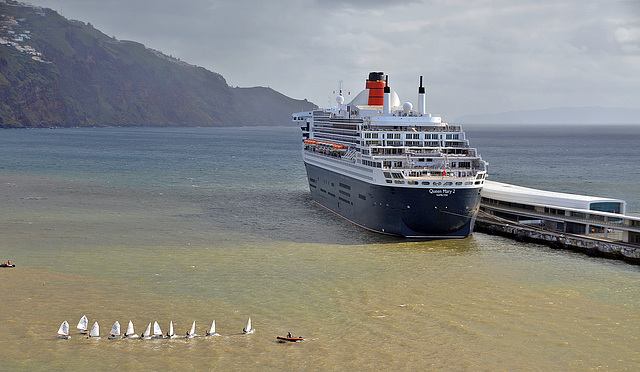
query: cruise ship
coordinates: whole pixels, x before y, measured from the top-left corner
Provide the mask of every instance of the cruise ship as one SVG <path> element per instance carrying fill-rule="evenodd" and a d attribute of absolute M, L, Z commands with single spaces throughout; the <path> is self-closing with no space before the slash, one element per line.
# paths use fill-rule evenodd
<path fill-rule="evenodd" d="M 390 88 L 388 76 L 381 72 L 370 72 L 363 91 L 346 104 L 341 85 L 334 107 L 292 114 L 294 120 L 302 129 L 302 154 L 312 198 L 315 203 L 362 228 L 379 233 L 409 238 L 439 239 L 444 238 L 465 238 L 471 233 L 479 207 L 482 189 L 487 175 L 487 164 L 469 143 L 461 126 L 450 124 L 426 112 L 426 95 L 421 76 L 417 98 L 417 111 L 409 101 L 401 105 L 398 95 Z"/>

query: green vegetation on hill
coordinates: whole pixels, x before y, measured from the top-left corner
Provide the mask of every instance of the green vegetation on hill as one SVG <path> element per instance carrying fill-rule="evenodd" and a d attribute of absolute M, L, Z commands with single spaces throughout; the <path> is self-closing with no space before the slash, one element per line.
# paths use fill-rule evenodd
<path fill-rule="evenodd" d="M 294 100 L 268 88 L 230 88 L 221 75 L 196 66 L 190 65 L 131 41 L 120 41 L 105 35 L 88 24 L 68 20 L 50 9 L 0 3 L 0 38 L 7 42 L 0 46 L 0 127 L 119 126 L 222 126 L 289 125 L 292 112 L 310 110 L 315 106 L 306 100 Z M 24 40 L 18 41 L 24 35 Z"/>

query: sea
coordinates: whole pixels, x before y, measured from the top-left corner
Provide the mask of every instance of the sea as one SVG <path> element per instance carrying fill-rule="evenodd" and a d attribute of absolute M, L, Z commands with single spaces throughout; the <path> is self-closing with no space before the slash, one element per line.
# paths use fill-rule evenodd
<path fill-rule="evenodd" d="M 15 269 L 0 268 L 0 370 L 23 371 L 82 370 L 356 370 L 539 371 L 640 370 L 640 266 L 478 233 L 461 240 L 416 241 L 377 235 L 354 226 L 312 203 L 301 157 L 301 129 L 288 127 L 180 128 L 89 128 L 0 130 L 0 261 L 16 263 Z M 489 163 L 489 179 L 533 188 L 623 199 L 629 211 L 640 211 L 640 125 L 465 125 L 467 137 Z M 118 320 L 124 330 L 131 319 L 138 335 L 154 320 L 167 332 L 171 320 L 180 336 L 196 321 L 196 334 L 204 334 L 215 318 L 219 336 L 157 340 L 107 340 L 112 324 Z M 87 340 L 75 327 L 83 314 L 100 325 L 101 340 Z M 70 340 L 57 339 L 57 329 L 65 319 L 72 328 Z M 289 333 L 305 338 L 299 343 L 278 343 L 275 338 Z M 250 316 L 256 333 L 242 335 Z"/>

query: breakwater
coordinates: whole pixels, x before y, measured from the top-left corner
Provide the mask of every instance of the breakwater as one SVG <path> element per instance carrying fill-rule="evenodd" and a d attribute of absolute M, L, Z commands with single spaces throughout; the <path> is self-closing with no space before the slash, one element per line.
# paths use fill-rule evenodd
<path fill-rule="evenodd" d="M 640 265 L 640 246 L 634 245 L 597 237 L 543 230 L 520 224 L 481 212 L 475 222 L 474 230 L 491 235 L 499 235 L 515 239 L 516 241 L 543 244 L 555 249 L 567 249 L 593 256 L 621 260 L 633 264 Z"/>

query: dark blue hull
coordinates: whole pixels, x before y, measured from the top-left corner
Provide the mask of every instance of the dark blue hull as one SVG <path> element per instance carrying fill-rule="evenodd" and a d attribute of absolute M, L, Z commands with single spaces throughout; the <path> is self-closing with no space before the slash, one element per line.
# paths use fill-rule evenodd
<path fill-rule="evenodd" d="M 318 204 L 353 223 L 368 230 L 391 235 L 414 238 L 463 238 L 468 236 L 472 231 L 480 201 L 480 187 L 455 189 L 399 187 L 374 185 L 309 164 L 305 163 L 312 198 Z"/>

